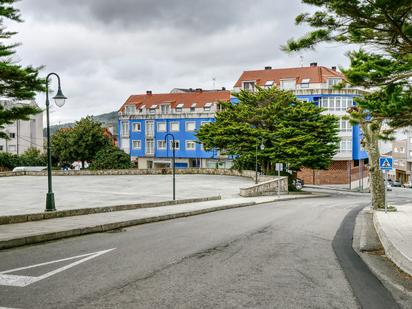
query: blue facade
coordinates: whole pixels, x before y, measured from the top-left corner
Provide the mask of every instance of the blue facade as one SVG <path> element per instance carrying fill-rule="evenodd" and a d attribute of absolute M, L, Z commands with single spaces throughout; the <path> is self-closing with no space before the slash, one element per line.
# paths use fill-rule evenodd
<path fill-rule="evenodd" d="M 367 153 L 361 146 L 360 142 L 362 138 L 362 133 L 358 125 L 354 125 L 356 126 L 352 126 L 352 160 L 364 159 L 368 158 Z M 321 98 L 328 97 L 348 97 L 353 99 L 357 96 L 349 94 L 326 95 L 324 94 L 316 94 L 314 95 L 296 95 L 300 99 L 306 99 L 310 102 L 312 102 L 317 106 L 319 106 Z M 355 102 L 352 103 L 355 105 Z"/>
<path fill-rule="evenodd" d="M 166 145 L 159 145 L 159 141 L 165 141 L 165 138 L 168 133 L 173 134 L 175 140 L 178 145 L 175 151 L 176 158 L 197 159 L 216 159 L 217 155 L 216 151 L 208 151 L 204 150 L 201 144 L 197 142 L 196 131 L 204 124 L 215 121 L 214 118 L 209 117 L 207 118 L 179 118 L 139 119 L 119 120 L 119 132 L 121 132 L 121 123 L 128 120 L 129 134 L 129 143 L 130 155 L 133 157 L 148 157 L 147 141 L 153 141 L 153 153 L 150 153 L 150 156 L 156 158 L 168 158 L 172 157 L 172 149 L 171 138 L 169 135 Z M 153 121 L 153 133 L 148 139 L 147 135 L 147 121 Z M 140 141 L 140 148 L 136 150 L 133 146 L 133 141 Z M 187 149 L 187 142 L 194 142 L 194 149 Z M 140 123 L 140 130 L 133 131 L 134 124 Z M 176 167 L 187 167 L 180 164 L 176 163 Z M 121 137 L 119 140 L 119 148 L 121 145 Z M 189 128 L 194 122 L 194 127 Z M 173 123 L 174 130 L 171 128 Z M 159 146 L 166 147 L 161 149 Z"/>

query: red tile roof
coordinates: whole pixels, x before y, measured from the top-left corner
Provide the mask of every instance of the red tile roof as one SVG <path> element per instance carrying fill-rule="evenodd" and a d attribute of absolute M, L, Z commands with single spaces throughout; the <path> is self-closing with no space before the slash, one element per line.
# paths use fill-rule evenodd
<path fill-rule="evenodd" d="M 296 79 L 296 84 L 301 83 L 302 79 L 310 79 L 310 83 L 323 83 L 327 82 L 327 77 L 334 77 L 343 78 L 342 73 L 336 71 L 322 66 L 312 66 L 310 67 L 284 68 L 278 69 L 262 70 L 244 71 L 234 86 L 235 87 L 241 87 L 243 81 L 256 81 L 256 86 L 264 86 L 267 81 L 275 81 L 275 84 L 279 85 L 281 79 Z"/>
<path fill-rule="evenodd" d="M 170 103 L 171 108 L 175 108 L 177 104 L 183 104 L 183 108 L 190 108 L 193 103 L 197 103 L 195 107 L 204 107 L 206 103 L 216 102 L 221 101 L 229 102 L 231 94 L 230 91 L 224 91 L 221 90 L 217 91 L 197 91 L 181 93 L 152 94 L 131 95 L 122 106 L 118 111 L 122 111 L 126 105 L 134 105 L 138 108 L 144 105 L 146 108 L 150 108 L 153 105 L 158 105 L 164 103 Z"/>

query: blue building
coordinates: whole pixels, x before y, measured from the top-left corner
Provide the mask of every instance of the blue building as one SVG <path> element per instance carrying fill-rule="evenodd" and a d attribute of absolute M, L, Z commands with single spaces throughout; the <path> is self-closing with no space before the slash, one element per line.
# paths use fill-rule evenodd
<path fill-rule="evenodd" d="M 203 125 L 213 121 L 220 102 L 230 100 L 230 92 L 224 89 L 220 90 L 184 89 L 174 89 L 171 93 L 161 94 L 154 94 L 148 90 L 146 94 L 136 95 L 131 95 L 122 106 L 119 111 L 119 147 L 131 156 L 132 160 L 136 162 L 141 169 L 170 167 L 172 154 L 172 139 L 170 135 L 166 138 L 166 134 L 172 134 L 175 140 L 176 167 L 180 168 L 199 167 L 230 167 L 231 161 L 219 155 L 218 151 L 206 151 L 196 138 L 196 131 Z"/>
<path fill-rule="evenodd" d="M 348 87 L 336 90 L 333 86 L 343 81 L 343 75 L 337 71 L 336 67 L 329 68 L 317 65 L 317 63 L 311 63 L 310 67 L 304 67 L 277 69 L 266 67 L 262 70 L 244 71 L 234 86 L 234 91 L 245 90 L 254 91 L 257 86 L 265 88 L 276 86 L 280 88 L 292 91 L 299 99 L 311 102 L 326 109 L 327 113 L 335 115 L 339 118 L 340 136 L 340 147 L 329 170 L 323 171 L 304 169 L 298 173 L 298 177 L 304 179 L 305 183 L 312 184 L 346 184 L 351 183 L 367 175 L 367 171 L 365 167 L 365 159 L 367 159 L 367 153 L 361 148 L 361 133 L 358 126 L 351 126 L 348 120 L 344 119 L 347 108 L 355 105 L 354 98 L 362 95 L 366 92 L 360 89 Z"/>

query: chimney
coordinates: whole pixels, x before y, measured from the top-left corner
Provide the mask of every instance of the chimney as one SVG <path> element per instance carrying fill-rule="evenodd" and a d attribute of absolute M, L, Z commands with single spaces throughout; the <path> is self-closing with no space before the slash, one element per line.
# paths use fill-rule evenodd
<path fill-rule="evenodd" d="M 265 69 L 266 70 L 270 70 L 273 68 L 270 66 L 265 66 L 264 70 Z"/>
<path fill-rule="evenodd" d="M 202 92 L 202 88 L 196 88 L 196 92 Z"/>
<path fill-rule="evenodd" d="M 227 89 L 224 87 L 222 87 L 221 90 L 224 91 Z"/>
<path fill-rule="evenodd" d="M 147 90 L 146 93 L 148 95 L 152 95 L 152 91 L 151 90 Z"/>
<path fill-rule="evenodd" d="M 311 64 L 310 62 L 310 67 L 317 67 L 317 62 L 312 62 Z"/>
<path fill-rule="evenodd" d="M 337 67 L 336 66 L 332 66 L 331 68 L 333 71 L 337 71 Z"/>
<path fill-rule="evenodd" d="M 189 91 L 192 92 L 193 90 L 193 88 L 189 88 Z"/>

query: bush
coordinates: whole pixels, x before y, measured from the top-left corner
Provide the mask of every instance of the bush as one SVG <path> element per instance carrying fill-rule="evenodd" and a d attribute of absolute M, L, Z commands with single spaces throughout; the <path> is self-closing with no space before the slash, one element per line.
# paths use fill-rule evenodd
<path fill-rule="evenodd" d="M 39 150 L 34 148 L 30 148 L 22 154 L 19 158 L 20 162 L 20 166 L 46 166 L 47 164 L 47 158 L 45 155 L 41 154 Z"/>
<path fill-rule="evenodd" d="M 94 160 L 90 166 L 90 169 L 98 170 L 101 169 L 127 169 L 132 167 L 132 162 L 131 164 L 130 156 L 120 149 L 112 145 L 110 145 L 97 152 Z"/>
<path fill-rule="evenodd" d="M 13 154 L 4 152 L 0 152 L 0 171 L 4 171 L 11 170 L 17 166 L 21 165 L 20 164 L 20 160 L 18 156 Z"/>

